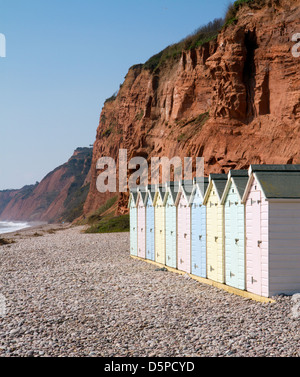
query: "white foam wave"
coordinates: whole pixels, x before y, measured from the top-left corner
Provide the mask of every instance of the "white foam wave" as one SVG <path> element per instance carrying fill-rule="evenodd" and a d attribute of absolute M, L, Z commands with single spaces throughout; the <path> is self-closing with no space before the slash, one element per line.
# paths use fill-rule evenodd
<path fill-rule="evenodd" d="M 4 221 L 0 221 L 0 234 L 3 234 L 13 232 L 30 227 L 30 224 L 26 222 L 22 222 Z"/>

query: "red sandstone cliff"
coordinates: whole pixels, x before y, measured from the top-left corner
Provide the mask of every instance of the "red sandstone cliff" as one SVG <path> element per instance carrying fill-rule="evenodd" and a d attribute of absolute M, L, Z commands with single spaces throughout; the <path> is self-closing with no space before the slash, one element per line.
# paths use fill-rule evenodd
<path fill-rule="evenodd" d="M 265 6 L 243 6 L 237 14 L 238 22 L 223 28 L 216 41 L 210 42 L 199 48 L 183 52 L 179 60 L 169 59 L 154 73 L 138 65 L 130 69 L 115 100 L 106 103 L 102 111 L 93 153 L 90 190 L 84 209 L 86 214 L 94 210 L 108 198 L 110 194 L 100 194 L 96 188 L 97 171 L 96 162 L 101 156 L 110 156 L 117 159 L 119 148 L 128 149 L 128 159 L 138 155 L 146 157 L 150 163 L 151 156 L 205 157 L 205 174 L 213 172 L 226 172 L 231 168 L 246 168 L 252 163 L 300 163 L 300 59 L 292 56 L 291 49 L 295 43 L 291 41 L 292 35 L 300 32 L 300 0 L 269 0 Z M 126 209 L 127 195 L 120 195 L 119 210 L 122 214 Z"/>
<path fill-rule="evenodd" d="M 31 186 L 26 186 L 19 190 L 12 190 L 0 191 L 0 219 L 5 221 L 9 220 L 24 221 L 42 221 L 51 222 L 65 220 L 70 221 L 82 214 L 82 207 L 85 200 L 89 186 L 89 174 L 91 163 L 92 148 L 78 148 L 68 162 L 57 168 L 50 173 L 38 184 Z"/>

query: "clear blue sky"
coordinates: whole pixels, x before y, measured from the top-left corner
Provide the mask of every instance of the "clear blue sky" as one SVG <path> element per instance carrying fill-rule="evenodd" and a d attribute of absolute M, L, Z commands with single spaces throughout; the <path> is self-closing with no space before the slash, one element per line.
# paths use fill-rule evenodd
<path fill-rule="evenodd" d="M 170 44 L 177 42 L 202 25 L 218 17 L 223 17 L 230 0 L 114 0 L 0 0 L 0 32 L 6 36 L 7 50 L 7 58 L 0 58 L 0 189 L 17 188 L 40 181 L 47 173 L 68 160 L 76 148 L 94 144 L 100 114 L 104 101 L 115 92 L 123 81 L 129 67 L 135 64 L 144 62 Z"/>

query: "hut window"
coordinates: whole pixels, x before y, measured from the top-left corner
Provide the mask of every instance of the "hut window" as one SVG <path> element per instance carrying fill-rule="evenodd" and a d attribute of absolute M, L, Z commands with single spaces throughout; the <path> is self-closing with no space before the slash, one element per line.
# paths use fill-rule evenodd
<path fill-rule="evenodd" d="M 232 189 L 232 193 L 234 193 L 234 189 Z"/>

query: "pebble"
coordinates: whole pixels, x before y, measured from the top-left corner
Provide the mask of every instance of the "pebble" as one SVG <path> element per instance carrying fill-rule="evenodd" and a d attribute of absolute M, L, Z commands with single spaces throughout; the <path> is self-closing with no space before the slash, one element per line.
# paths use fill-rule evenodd
<path fill-rule="evenodd" d="M 20 237 L 14 245 L 0 247 L 0 293 L 6 297 L 6 315 L 0 318 L 0 357 L 22 356 L 29 357 L 100 356 L 104 357 L 121 356 L 164 356 L 168 357 L 211 356 L 243 357 L 264 356 L 300 356 L 300 318 L 294 318 L 292 312 L 293 302 L 289 296 L 276 296 L 276 304 L 264 304 L 239 297 L 215 288 L 158 268 L 150 264 L 129 258 L 129 234 L 84 234 L 81 227 L 73 227 L 51 234 L 44 233 L 43 237 Z"/>

